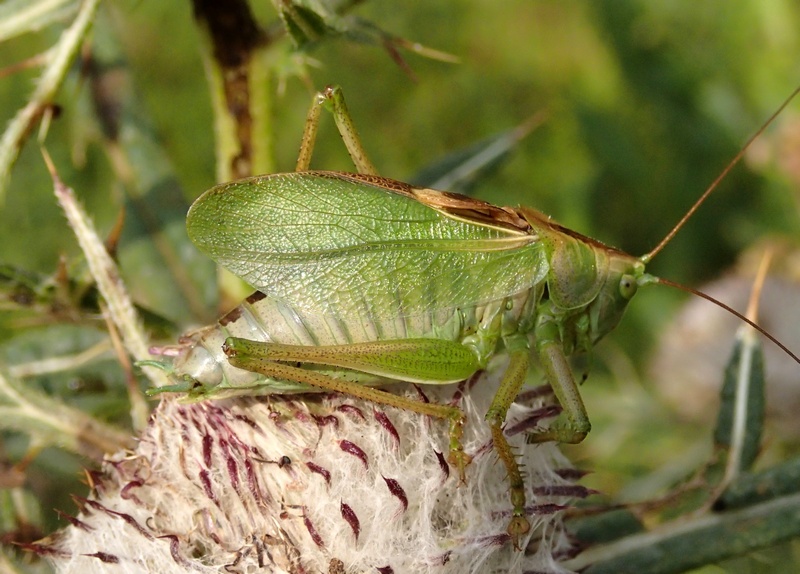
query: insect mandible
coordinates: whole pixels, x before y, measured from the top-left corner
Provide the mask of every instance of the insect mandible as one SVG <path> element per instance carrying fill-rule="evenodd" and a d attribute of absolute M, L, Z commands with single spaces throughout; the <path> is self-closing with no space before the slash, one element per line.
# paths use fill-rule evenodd
<path fill-rule="evenodd" d="M 533 363 L 539 364 L 562 409 L 548 428 L 532 432 L 528 442 L 581 442 L 592 427 L 567 358 L 587 351 L 616 326 L 637 289 L 655 283 L 675 284 L 645 273 L 645 266 L 668 242 L 725 175 L 725 171 L 654 250 L 637 258 L 563 227 L 536 209 L 500 207 L 458 194 L 419 188 L 378 176 L 360 144 L 339 88 L 328 88 L 316 96 L 308 117 L 295 173 L 258 176 L 216 186 L 199 197 L 188 213 L 187 226 L 191 239 L 203 252 L 259 290 L 212 326 L 193 334 L 177 355 L 171 369 L 186 382 L 158 391 L 181 391 L 200 399 L 246 394 L 288 393 L 329 390 L 449 421 L 449 462 L 457 468 L 463 481 L 470 458 L 461 445 L 465 415 L 457 406 L 419 402 L 375 387 L 394 381 L 442 385 L 462 381 L 480 371 L 499 350 L 510 358 L 486 416 L 495 450 L 507 470 L 512 511 L 508 532 L 515 547 L 531 527 L 525 515 L 526 498 L 522 473 L 503 431 L 504 420 Z M 308 171 L 322 107 L 330 108 L 358 173 Z M 767 334 L 799 363 L 798 358 Z"/>

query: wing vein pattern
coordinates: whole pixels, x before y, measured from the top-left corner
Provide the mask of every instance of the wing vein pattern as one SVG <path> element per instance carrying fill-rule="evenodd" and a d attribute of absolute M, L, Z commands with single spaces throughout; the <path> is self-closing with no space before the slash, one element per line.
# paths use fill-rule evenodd
<path fill-rule="evenodd" d="M 385 186 L 359 181 L 331 172 L 300 172 L 268 175 L 221 185 L 206 192 L 193 206 L 188 217 L 187 228 L 193 241 L 217 262 L 268 296 L 279 298 L 300 310 L 345 318 L 373 318 L 406 317 L 443 310 L 478 305 L 521 292 L 544 280 L 548 267 L 543 246 L 534 235 L 454 217 Z"/>

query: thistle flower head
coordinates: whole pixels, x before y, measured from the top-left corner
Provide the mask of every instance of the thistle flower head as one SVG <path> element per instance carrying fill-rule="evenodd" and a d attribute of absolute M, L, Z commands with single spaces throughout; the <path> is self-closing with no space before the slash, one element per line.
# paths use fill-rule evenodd
<path fill-rule="evenodd" d="M 507 479 L 493 451 L 484 417 L 494 386 L 482 381 L 459 399 L 468 416 L 463 445 L 474 461 L 468 467 L 466 484 L 447 466 L 447 424 L 428 417 L 336 395 L 305 395 L 184 404 L 167 398 L 155 411 L 136 451 L 110 457 L 72 524 L 43 543 L 60 572 L 272 572 L 276 573 L 327 572 L 426 573 L 563 572 L 554 557 L 569 551 L 569 542 L 561 527 L 560 512 L 580 490 L 569 483 L 568 464 L 554 445 L 525 445 L 521 433 L 512 438 L 525 471 L 529 519 L 532 525 L 524 553 L 514 550 L 505 531 L 510 517 Z M 443 402 L 453 399 L 454 386 L 423 389 L 430 400 Z M 508 433 L 517 421 L 534 411 L 516 405 L 509 416 Z M 392 391 L 420 395 L 414 388 L 400 386 Z"/>

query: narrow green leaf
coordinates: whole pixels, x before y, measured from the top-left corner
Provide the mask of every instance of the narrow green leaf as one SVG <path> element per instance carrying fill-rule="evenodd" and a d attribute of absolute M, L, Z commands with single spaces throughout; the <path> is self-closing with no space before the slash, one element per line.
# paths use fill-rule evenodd
<path fill-rule="evenodd" d="M 36 89 L 25 106 L 19 109 L 8 125 L 0 138 L 0 203 L 2 203 L 11 170 L 25 141 L 31 132 L 34 125 L 41 117 L 47 107 L 52 103 L 84 40 L 90 29 L 100 0 L 87 0 L 81 4 L 80 9 L 70 27 L 62 33 L 57 44 L 49 51 L 46 65 L 37 82 Z"/>
<path fill-rule="evenodd" d="M 510 156 L 520 141 L 541 123 L 542 115 L 538 114 L 516 128 L 506 130 L 451 153 L 424 168 L 411 178 L 410 183 L 417 186 L 469 194 L 474 187 L 497 170 Z"/>
<path fill-rule="evenodd" d="M 720 396 L 721 403 L 714 435 L 715 444 L 726 452 L 727 465 L 730 470 L 728 476 L 751 468 L 760 450 L 765 414 L 765 384 L 762 346 L 759 339 L 748 326 L 738 331 L 732 355 L 726 367 L 724 381 Z"/>
<path fill-rule="evenodd" d="M 303 49 L 317 42 L 327 34 L 333 33 L 337 34 L 341 33 L 333 25 L 338 19 L 333 15 L 321 10 L 321 6 L 317 5 L 316 10 L 310 6 L 306 6 L 298 2 L 278 1 L 280 15 L 288 34 L 298 48 Z"/>
<path fill-rule="evenodd" d="M 125 190 L 125 218 L 119 252 L 119 258 L 124 278 L 134 299 L 161 315 L 179 323 L 195 320 L 211 320 L 214 308 L 216 266 L 196 250 L 186 235 L 184 223 L 188 206 L 164 148 L 136 90 L 125 63 L 125 56 L 109 25 L 98 26 L 95 37 L 90 79 L 95 88 L 92 92 L 108 144 L 121 153 L 113 155 L 114 165 Z M 115 90 L 102 89 L 109 82 L 114 82 Z"/>
<path fill-rule="evenodd" d="M 582 544 L 599 544 L 612 541 L 630 535 L 635 534 L 644 530 L 642 523 L 630 510 L 623 508 L 600 513 L 591 516 L 570 520 L 567 524 L 570 532 Z"/>
<path fill-rule="evenodd" d="M 578 569 L 585 574 L 678 574 L 699 566 L 712 563 L 774 545 L 800 535 L 800 495 L 794 495 L 775 499 L 735 511 L 697 517 L 690 520 L 680 521 L 654 531 L 634 535 L 608 545 L 594 548 L 582 554 L 575 560 L 564 564 L 567 568 Z"/>
<path fill-rule="evenodd" d="M 761 502 L 774 498 L 796 494 L 800 491 L 800 458 L 795 458 L 761 472 L 757 473 L 744 473 L 727 489 L 718 502 L 717 506 L 724 509 L 734 509 Z"/>
<path fill-rule="evenodd" d="M 0 42 L 11 38 L 40 30 L 52 24 L 73 16 L 78 10 L 79 4 L 78 0 L 7 0 L 0 5 Z"/>

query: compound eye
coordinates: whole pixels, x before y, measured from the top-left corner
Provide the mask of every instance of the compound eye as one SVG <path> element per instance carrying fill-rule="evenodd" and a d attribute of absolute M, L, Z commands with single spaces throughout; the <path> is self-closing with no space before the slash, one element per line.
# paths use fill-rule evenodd
<path fill-rule="evenodd" d="M 620 284 L 620 293 L 623 298 L 627 300 L 631 299 L 636 293 L 638 288 L 637 282 L 634 276 L 626 274 L 621 277 Z"/>

